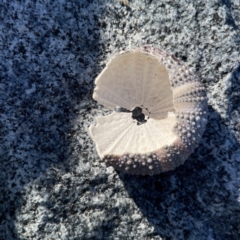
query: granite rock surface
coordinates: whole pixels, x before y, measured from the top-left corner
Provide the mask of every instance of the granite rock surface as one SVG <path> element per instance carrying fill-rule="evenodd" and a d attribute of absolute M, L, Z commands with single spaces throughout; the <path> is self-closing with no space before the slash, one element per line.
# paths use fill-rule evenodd
<path fill-rule="evenodd" d="M 42 0 L 10 1 L 2 0 L 0 4 L 0 239 L 64 239 L 68 240 L 97 239 L 181 239 L 215 240 L 230 239 L 240 239 L 240 81 L 240 2 L 236 0 L 186 0 L 180 1 L 164 0 L 129 0 L 129 6 L 116 0 L 62 0 L 56 1 Z M 100 162 L 95 147 L 86 130 L 96 116 L 109 114 L 108 110 L 97 104 L 92 98 L 94 80 L 104 67 L 110 56 L 117 52 L 142 45 L 150 44 L 173 53 L 195 70 L 206 89 L 209 101 L 209 113 L 207 127 L 200 145 L 185 163 L 174 171 L 150 177 L 142 177 L 120 173 Z"/>

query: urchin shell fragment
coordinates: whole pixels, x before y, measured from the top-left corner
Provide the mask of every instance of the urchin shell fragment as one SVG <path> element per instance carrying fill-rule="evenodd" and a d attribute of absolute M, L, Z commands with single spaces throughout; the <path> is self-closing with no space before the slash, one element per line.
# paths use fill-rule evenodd
<path fill-rule="evenodd" d="M 108 166 L 112 166 L 116 169 L 134 174 L 147 175 L 157 174 L 164 171 L 172 170 L 184 163 L 188 157 L 198 145 L 203 133 L 205 129 L 207 113 L 207 100 L 205 90 L 198 78 L 188 66 L 174 56 L 151 46 L 147 45 L 140 48 L 119 53 L 112 57 L 105 68 L 95 81 L 96 85 L 93 96 L 94 100 L 115 111 L 109 115 L 96 118 L 97 124 L 90 126 L 89 131 L 91 137 L 95 143 L 100 158 L 104 160 Z"/>

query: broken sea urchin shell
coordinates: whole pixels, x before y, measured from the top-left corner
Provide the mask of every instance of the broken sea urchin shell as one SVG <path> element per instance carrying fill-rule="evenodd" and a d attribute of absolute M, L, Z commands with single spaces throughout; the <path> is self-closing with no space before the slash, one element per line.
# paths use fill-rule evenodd
<path fill-rule="evenodd" d="M 118 170 L 134 174 L 147 175 L 157 174 L 164 171 L 172 170 L 184 163 L 187 158 L 197 146 L 205 129 L 207 112 L 207 100 L 204 88 L 199 81 L 198 77 L 188 68 L 186 64 L 170 54 L 148 45 L 140 48 L 119 53 L 112 57 L 105 68 L 95 81 L 96 85 L 93 96 L 94 100 L 115 111 L 109 115 L 95 118 L 97 122 L 96 126 L 90 125 L 89 132 L 91 137 L 95 143 L 99 155 L 105 162 L 108 166 L 112 166 Z"/>

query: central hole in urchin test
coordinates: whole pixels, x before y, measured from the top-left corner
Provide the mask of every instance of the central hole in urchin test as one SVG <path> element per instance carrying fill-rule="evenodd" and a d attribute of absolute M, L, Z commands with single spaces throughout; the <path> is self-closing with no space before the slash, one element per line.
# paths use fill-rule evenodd
<path fill-rule="evenodd" d="M 147 121 L 145 118 L 145 116 L 142 112 L 142 108 L 140 107 L 135 107 L 137 108 L 133 109 L 132 114 L 132 118 L 135 120 L 137 120 L 137 125 L 140 125 L 146 123 Z"/>

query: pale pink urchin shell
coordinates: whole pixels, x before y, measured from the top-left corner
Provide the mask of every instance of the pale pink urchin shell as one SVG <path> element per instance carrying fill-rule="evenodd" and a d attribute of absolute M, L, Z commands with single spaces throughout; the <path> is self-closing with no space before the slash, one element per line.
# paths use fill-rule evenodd
<path fill-rule="evenodd" d="M 105 162 L 109 166 L 113 166 L 115 169 L 133 174 L 148 175 L 156 174 L 174 169 L 185 162 L 188 157 L 198 145 L 203 133 L 205 129 L 207 113 L 207 99 L 205 90 L 198 78 L 188 66 L 173 55 L 148 45 L 136 49 L 122 52 L 113 56 L 110 60 L 105 68 L 95 81 L 96 85 L 93 96 L 94 99 L 105 106 L 115 111 L 110 115 L 102 117 L 97 117 L 97 122 L 96 126 L 91 125 L 89 129 L 90 135 L 95 143 L 99 155 Z"/>

